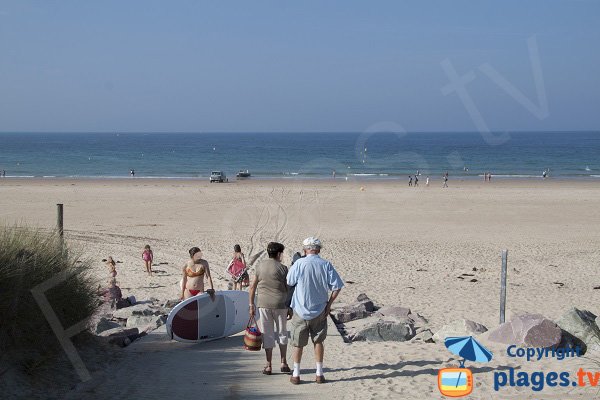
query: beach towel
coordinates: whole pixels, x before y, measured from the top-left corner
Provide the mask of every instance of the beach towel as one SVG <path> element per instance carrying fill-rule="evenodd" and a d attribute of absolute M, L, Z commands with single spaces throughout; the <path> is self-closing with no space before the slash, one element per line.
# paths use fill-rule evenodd
<path fill-rule="evenodd" d="M 234 258 L 230 263 L 227 269 L 227 271 L 236 281 L 241 278 L 244 273 L 245 273 L 247 269 L 242 260 L 238 258 Z"/>

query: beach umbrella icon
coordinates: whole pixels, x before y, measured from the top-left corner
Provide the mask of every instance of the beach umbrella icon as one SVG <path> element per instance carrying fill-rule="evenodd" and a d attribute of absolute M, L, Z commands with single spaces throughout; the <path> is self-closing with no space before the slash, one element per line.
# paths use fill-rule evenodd
<path fill-rule="evenodd" d="M 464 362 L 467 360 L 475 362 L 489 362 L 492 358 L 493 354 L 471 336 L 466 336 L 462 337 L 449 337 L 445 339 L 445 345 L 450 352 L 463 358 L 460 362 L 460 368 L 464 368 Z M 456 384 L 458 387 L 462 373 L 462 372 L 459 372 Z"/>
<path fill-rule="evenodd" d="M 492 353 L 471 336 L 465 336 L 463 337 L 447 337 L 445 340 L 445 345 L 450 352 L 463 358 L 461 362 L 461 369 L 464 365 L 465 360 L 476 362 L 489 362 L 492 358 Z"/>

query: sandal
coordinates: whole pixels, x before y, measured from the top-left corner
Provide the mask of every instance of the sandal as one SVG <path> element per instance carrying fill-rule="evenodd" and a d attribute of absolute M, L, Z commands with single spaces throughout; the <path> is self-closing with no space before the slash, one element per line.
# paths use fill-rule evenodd
<path fill-rule="evenodd" d="M 271 375 L 272 373 L 272 368 L 271 366 L 267 366 L 263 369 L 262 373 L 266 375 Z"/>
<path fill-rule="evenodd" d="M 280 371 L 283 373 L 289 373 L 287 374 L 291 373 L 291 371 L 288 365 L 286 364 L 282 364 Z"/>

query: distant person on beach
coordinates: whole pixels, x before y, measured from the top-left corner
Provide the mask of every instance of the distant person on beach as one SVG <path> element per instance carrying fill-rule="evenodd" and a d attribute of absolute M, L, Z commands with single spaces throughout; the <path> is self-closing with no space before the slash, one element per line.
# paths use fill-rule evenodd
<path fill-rule="evenodd" d="M 447 188 L 448 186 L 448 174 L 446 173 L 443 177 L 443 182 L 444 180 L 443 187 L 443 188 Z"/>
<path fill-rule="evenodd" d="M 490 171 L 488 174 L 488 182 L 491 182 L 492 175 Z"/>
<path fill-rule="evenodd" d="M 333 170 L 332 174 L 332 178 L 335 179 L 336 179 L 336 170 Z"/>
<path fill-rule="evenodd" d="M 210 271 L 208 262 L 202 258 L 202 252 L 198 247 L 194 247 L 189 250 L 190 259 L 183 268 L 182 292 L 181 299 L 186 299 L 193 296 L 204 293 L 204 281 L 205 277 L 208 278 L 210 289 L 205 291 L 214 299 L 214 287 Z"/>
<path fill-rule="evenodd" d="M 412 176 L 409 175 L 409 184 L 408 185 L 409 187 L 412 186 Z"/>
<path fill-rule="evenodd" d="M 5 178 L 6 176 L 6 172 L 4 169 L 2 172 L 2 177 Z"/>
<path fill-rule="evenodd" d="M 234 285 L 233 286 L 233 290 L 243 290 L 243 284 L 249 281 L 249 276 L 247 270 L 247 266 L 245 256 L 242 252 L 239 244 L 234 245 L 234 251 L 232 259 L 226 271 L 232 276 Z M 245 285 L 246 287 L 249 283 Z"/>
<path fill-rule="evenodd" d="M 293 355 L 294 363 L 293 374 L 289 381 L 293 384 L 300 384 L 300 365 L 304 348 L 308 343 L 309 334 L 314 345 L 316 365 L 316 383 L 325 383 L 325 378 L 323 374 L 324 342 L 327 335 L 327 325 L 331 307 L 344 285 L 342 280 L 331 263 L 319 256 L 322 246 L 321 242 L 318 238 L 310 237 L 303 241 L 303 247 L 306 257 L 298 259 L 290 268 L 287 278 L 287 285 L 294 288 L 291 304 L 294 314 L 291 321 L 291 336 L 294 349 Z"/>
<path fill-rule="evenodd" d="M 291 319 L 293 313 L 289 307 L 289 290 L 286 280 L 289 268 L 281 263 L 283 257 L 284 245 L 276 242 L 270 242 L 267 247 L 268 259 L 261 261 L 255 270 L 255 276 L 249 289 L 249 314 L 254 316 L 257 306 L 259 313 L 259 327 L 263 335 L 263 346 L 265 350 L 267 364 L 262 373 L 270 376 L 272 372 L 272 355 L 276 340 L 279 345 L 281 366 L 280 371 L 287 374 L 291 372 L 286 359 L 288 338 L 287 333 L 287 320 Z M 258 295 L 255 306 L 254 299 L 258 288 Z"/>
<path fill-rule="evenodd" d="M 543 179 L 546 179 L 547 175 L 547 170 L 544 170 L 542 174 Z"/>
<path fill-rule="evenodd" d="M 130 171 L 130 176 L 133 177 L 135 176 L 135 171 L 136 170 L 132 169 Z"/>
<path fill-rule="evenodd" d="M 113 258 L 112 256 L 109 256 L 106 261 L 106 265 L 109 271 L 109 275 L 111 278 L 115 278 L 117 275 L 116 267 L 116 263 Z"/>
<path fill-rule="evenodd" d="M 142 255 L 142 259 L 144 260 L 146 270 L 150 277 L 151 275 L 152 277 L 152 268 L 153 256 L 153 252 L 151 249 L 150 245 L 146 245 L 144 248 Z"/>
<path fill-rule="evenodd" d="M 417 187 L 418 185 L 418 177 L 419 176 L 415 175 L 414 183 L 414 187 Z"/>
<path fill-rule="evenodd" d="M 429 176 L 426 176 L 426 184 L 425 182 L 427 188 L 429 185 Z"/>

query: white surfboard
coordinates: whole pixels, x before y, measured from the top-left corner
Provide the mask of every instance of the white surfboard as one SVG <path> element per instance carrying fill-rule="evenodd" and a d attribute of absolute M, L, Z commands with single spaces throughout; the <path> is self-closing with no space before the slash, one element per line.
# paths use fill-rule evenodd
<path fill-rule="evenodd" d="M 214 340 L 236 334 L 245 330 L 249 317 L 248 311 L 249 297 L 248 292 L 240 291 L 217 291 L 214 301 L 205 293 L 186 299 L 174 307 L 169 314 L 166 323 L 167 333 L 171 339 L 183 342 L 200 342 Z M 254 317 L 258 319 L 258 312 Z"/>

